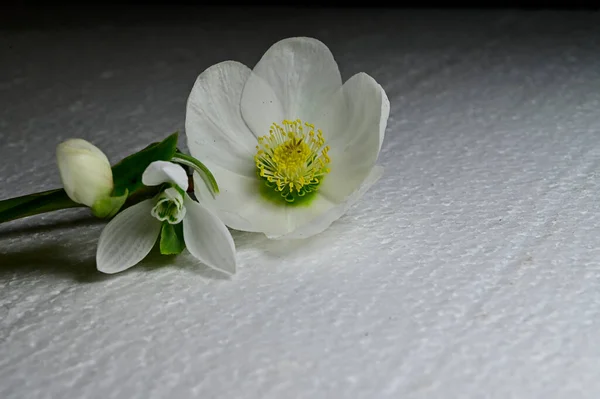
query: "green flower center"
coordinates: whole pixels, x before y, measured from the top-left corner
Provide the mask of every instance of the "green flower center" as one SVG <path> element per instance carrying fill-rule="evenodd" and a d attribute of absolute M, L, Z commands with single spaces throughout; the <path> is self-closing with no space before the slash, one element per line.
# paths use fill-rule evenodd
<path fill-rule="evenodd" d="M 186 213 L 186 208 L 184 207 L 182 194 L 176 188 L 168 188 L 159 195 L 156 205 L 153 208 L 151 212 L 152 216 L 161 221 L 166 221 L 170 224 L 177 224 L 182 221 Z"/>
<path fill-rule="evenodd" d="M 274 192 L 288 204 L 296 203 L 311 193 L 315 192 L 329 170 L 328 166 L 330 159 L 328 155 L 329 147 L 325 145 L 325 141 L 321 130 L 315 128 L 313 124 L 304 123 L 299 119 L 295 121 L 283 120 L 282 126 L 276 123 L 272 124 L 268 135 L 258 138 L 257 152 L 254 158 L 260 178 L 264 180 L 266 186 Z"/>

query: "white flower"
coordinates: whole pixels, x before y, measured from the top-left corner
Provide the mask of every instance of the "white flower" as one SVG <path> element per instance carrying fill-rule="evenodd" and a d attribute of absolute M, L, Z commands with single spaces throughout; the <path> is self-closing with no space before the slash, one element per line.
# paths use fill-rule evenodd
<path fill-rule="evenodd" d="M 163 223 L 175 224 L 182 223 L 184 242 L 189 252 L 207 266 L 232 274 L 235 273 L 236 263 L 234 242 L 228 229 L 215 214 L 187 196 L 188 180 L 185 170 L 180 166 L 170 162 L 156 161 L 149 165 L 142 177 L 143 184 L 147 186 L 157 186 L 167 183 L 172 185 L 155 198 L 143 201 L 126 209 L 114 217 L 103 230 L 99 239 L 96 258 L 98 270 L 109 274 L 121 272 L 137 264 L 146 257 L 157 242 Z"/>
<path fill-rule="evenodd" d="M 58 168 L 65 191 L 71 200 L 77 203 L 92 207 L 99 200 L 109 197 L 113 190 L 113 178 L 111 166 L 109 161 L 105 154 L 97 147 L 85 140 L 81 139 L 69 139 L 59 144 L 56 151 Z"/>
<path fill-rule="evenodd" d="M 238 62 L 226 61 L 210 67 L 198 77 L 188 99 L 186 117 L 186 133 L 191 154 L 205 163 L 219 182 L 221 192 L 217 200 L 199 183 L 196 188 L 196 195 L 208 207 L 214 210 L 229 227 L 243 231 L 262 232 L 270 238 L 304 238 L 322 232 L 347 211 L 381 176 L 383 169 L 376 165 L 389 115 L 389 101 L 383 88 L 366 73 L 358 73 L 343 84 L 338 67 L 329 49 L 317 39 L 298 37 L 283 40 L 274 44 L 252 70 Z"/>

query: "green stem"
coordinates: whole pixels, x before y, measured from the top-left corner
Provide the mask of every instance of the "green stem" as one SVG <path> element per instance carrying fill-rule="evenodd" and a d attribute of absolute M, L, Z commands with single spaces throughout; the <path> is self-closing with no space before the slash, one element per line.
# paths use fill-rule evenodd
<path fill-rule="evenodd" d="M 216 180 L 208 168 L 201 162 L 195 158 L 185 154 L 177 151 L 173 156 L 172 161 L 191 167 L 198 172 L 205 182 L 208 187 L 213 190 L 214 194 L 219 194 L 219 189 Z"/>
<path fill-rule="evenodd" d="M 17 197 L 0 201 L 0 223 L 6 222 L 18 219 L 58 210 L 86 206 L 73 202 L 67 195 L 63 188 Z M 131 195 L 127 199 L 121 210 L 125 209 L 142 201 L 154 197 L 159 191 L 160 187 L 144 187 Z"/>
<path fill-rule="evenodd" d="M 0 201 L 0 223 L 57 210 L 84 206 L 71 200 L 63 189 L 52 190 L 23 196 Z"/>

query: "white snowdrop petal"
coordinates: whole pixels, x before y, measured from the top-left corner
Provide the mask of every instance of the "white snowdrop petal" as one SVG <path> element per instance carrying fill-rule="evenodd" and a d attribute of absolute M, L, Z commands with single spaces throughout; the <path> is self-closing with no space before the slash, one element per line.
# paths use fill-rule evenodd
<path fill-rule="evenodd" d="M 234 274 L 236 270 L 236 262 L 235 245 L 230 232 L 220 219 L 212 212 L 186 195 L 184 201 L 187 210 L 186 215 L 183 221 L 183 231 L 185 244 L 189 252 L 203 263 L 212 268 L 223 271 L 229 274 Z"/>
<path fill-rule="evenodd" d="M 188 177 L 184 169 L 180 165 L 166 161 L 154 161 L 147 167 L 142 176 L 142 183 L 147 186 L 156 186 L 165 183 L 172 183 L 178 186 L 185 191 L 188 189 Z"/>
<path fill-rule="evenodd" d="M 99 238 L 96 257 L 97 267 L 99 271 L 110 274 L 123 271 L 137 264 L 148 255 L 156 242 L 161 228 L 161 222 L 150 215 L 154 202 L 150 199 L 141 202 L 126 209 L 117 215 L 106 225 Z"/>

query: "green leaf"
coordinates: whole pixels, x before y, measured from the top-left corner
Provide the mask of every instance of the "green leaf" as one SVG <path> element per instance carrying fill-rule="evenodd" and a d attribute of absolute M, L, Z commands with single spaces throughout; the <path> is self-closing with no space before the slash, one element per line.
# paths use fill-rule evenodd
<path fill-rule="evenodd" d="M 119 197 L 128 191 L 131 194 L 145 186 L 142 183 L 142 175 L 146 168 L 154 161 L 170 161 L 174 155 L 176 150 L 178 138 L 178 133 L 176 132 L 161 142 L 151 144 L 142 150 L 127 157 L 112 167 L 114 186 L 113 196 Z"/>
<path fill-rule="evenodd" d="M 23 196 L 0 201 L 0 223 L 56 210 L 78 207 L 83 207 L 83 205 L 76 203 L 69 198 L 64 189 L 57 189 Z"/>
<path fill-rule="evenodd" d="M 103 218 L 109 218 L 114 216 L 121 208 L 125 203 L 128 197 L 129 190 L 125 189 L 125 193 L 119 196 L 113 196 L 104 198 L 99 200 L 95 202 L 91 208 L 92 212 L 96 217 Z"/>
<path fill-rule="evenodd" d="M 174 225 L 167 222 L 163 222 L 161 231 L 160 244 L 160 250 L 161 254 L 166 255 L 173 255 L 180 254 L 183 250 L 185 248 L 185 244 L 183 236 L 183 222 Z"/>

